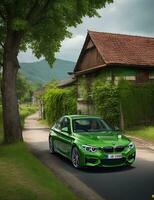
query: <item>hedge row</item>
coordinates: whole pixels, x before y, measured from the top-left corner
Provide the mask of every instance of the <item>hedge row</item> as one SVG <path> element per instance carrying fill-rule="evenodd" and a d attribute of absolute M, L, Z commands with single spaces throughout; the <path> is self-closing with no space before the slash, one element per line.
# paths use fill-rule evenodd
<path fill-rule="evenodd" d="M 93 87 L 92 90 L 92 100 L 95 107 L 95 111 L 97 115 L 101 116 L 107 121 L 114 126 L 119 126 L 120 114 L 119 94 L 119 90 L 117 86 L 107 83 L 105 84 L 100 82 L 96 82 Z"/>
<path fill-rule="evenodd" d="M 74 90 L 75 89 L 61 89 L 53 88 L 55 89 L 50 89 L 46 90 L 43 96 L 44 110 L 45 114 L 45 118 L 47 121 L 49 125 L 53 124 L 56 120 L 60 118 L 61 116 L 69 114 L 74 114 L 77 112 L 76 103 L 76 94 Z"/>
<path fill-rule="evenodd" d="M 123 82 L 119 85 L 119 89 L 120 99 L 124 116 L 125 126 L 126 127 L 128 128 L 133 126 L 136 125 L 152 125 L 154 122 L 154 84 L 147 83 L 143 85 L 134 85 L 127 82 Z"/>
<path fill-rule="evenodd" d="M 149 125 L 154 124 L 154 84 L 150 83 L 142 85 L 135 85 L 130 83 L 126 81 L 121 81 L 118 86 L 113 85 L 111 84 L 98 81 L 96 81 L 92 89 L 92 100 L 95 106 L 96 115 L 97 114 L 101 116 L 108 121 L 114 126 L 116 126 L 120 124 L 120 111 L 122 111 L 124 119 L 125 128 L 127 128 L 138 125 Z"/>

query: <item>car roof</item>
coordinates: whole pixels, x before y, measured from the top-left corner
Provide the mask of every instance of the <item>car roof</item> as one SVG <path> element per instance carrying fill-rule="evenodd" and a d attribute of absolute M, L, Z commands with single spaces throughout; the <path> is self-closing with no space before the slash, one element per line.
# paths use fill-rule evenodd
<path fill-rule="evenodd" d="M 63 117 L 68 117 L 72 119 L 76 119 L 87 118 L 99 118 L 101 117 L 90 115 L 67 115 Z"/>

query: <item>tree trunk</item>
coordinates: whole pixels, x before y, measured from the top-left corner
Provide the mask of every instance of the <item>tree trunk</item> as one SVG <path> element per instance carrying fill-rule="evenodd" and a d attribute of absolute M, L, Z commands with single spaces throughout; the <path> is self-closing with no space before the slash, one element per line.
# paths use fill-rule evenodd
<path fill-rule="evenodd" d="M 19 115 L 18 102 L 16 92 L 16 77 L 18 70 L 18 66 L 17 57 L 19 46 L 19 40 L 16 33 L 14 33 L 10 31 L 7 35 L 5 44 L 3 62 L 4 68 L 3 66 L 2 85 L 2 96 L 3 116 L 4 137 L 4 142 L 7 143 L 11 143 L 24 140 L 22 138 L 22 132 L 21 128 Z"/>

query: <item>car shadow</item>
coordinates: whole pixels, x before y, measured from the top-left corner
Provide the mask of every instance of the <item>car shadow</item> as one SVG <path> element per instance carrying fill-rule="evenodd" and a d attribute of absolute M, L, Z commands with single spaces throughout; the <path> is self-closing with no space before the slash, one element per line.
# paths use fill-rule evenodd
<path fill-rule="evenodd" d="M 121 166 L 119 167 L 107 167 L 109 168 L 105 167 L 88 167 L 80 169 L 82 171 L 88 173 L 110 173 L 123 172 L 132 170 L 137 167 L 132 166 L 130 166 L 124 167 L 126 166 Z"/>
<path fill-rule="evenodd" d="M 132 170 L 136 168 L 137 167 L 131 166 L 123 167 L 125 166 L 117 167 L 86 167 L 78 169 L 75 169 L 72 164 L 70 160 L 61 155 L 57 153 L 55 153 L 54 156 L 58 158 L 56 159 L 60 159 L 58 160 L 64 163 L 63 164 L 67 165 L 67 167 L 68 167 L 72 170 L 77 170 L 78 172 L 91 173 L 110 173 L 123 172 Z"/>

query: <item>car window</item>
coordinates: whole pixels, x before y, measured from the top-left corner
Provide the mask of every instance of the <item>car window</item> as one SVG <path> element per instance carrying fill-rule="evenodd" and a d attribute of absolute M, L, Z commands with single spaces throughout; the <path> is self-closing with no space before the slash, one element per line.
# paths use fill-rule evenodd
<path fill-rule="evenodd" d="M 54 128 L 55 126 L 55 128 L 60 130 L 61 128 L 61 124 L 63 120 L 64 117 L 61 117 L 55 124 Z"/>
<path fill-rule="evenodd" d="M 65 117 L 64 117 L 61 123 L 61 125 L 60 129 L 67 128 L 65 127 L 69 128 L 70 126 L 70 122 L 69 118 Z"/>
<path fill-rule="evenodd" d="M 82 118 L 80 119 L 74 119 L 73 122 L 73 131 L 76 132 L 96 132 L 110 130 L 112 129 L 106 124 L 104 120 L 102 120 L 99 118 Z"/>

